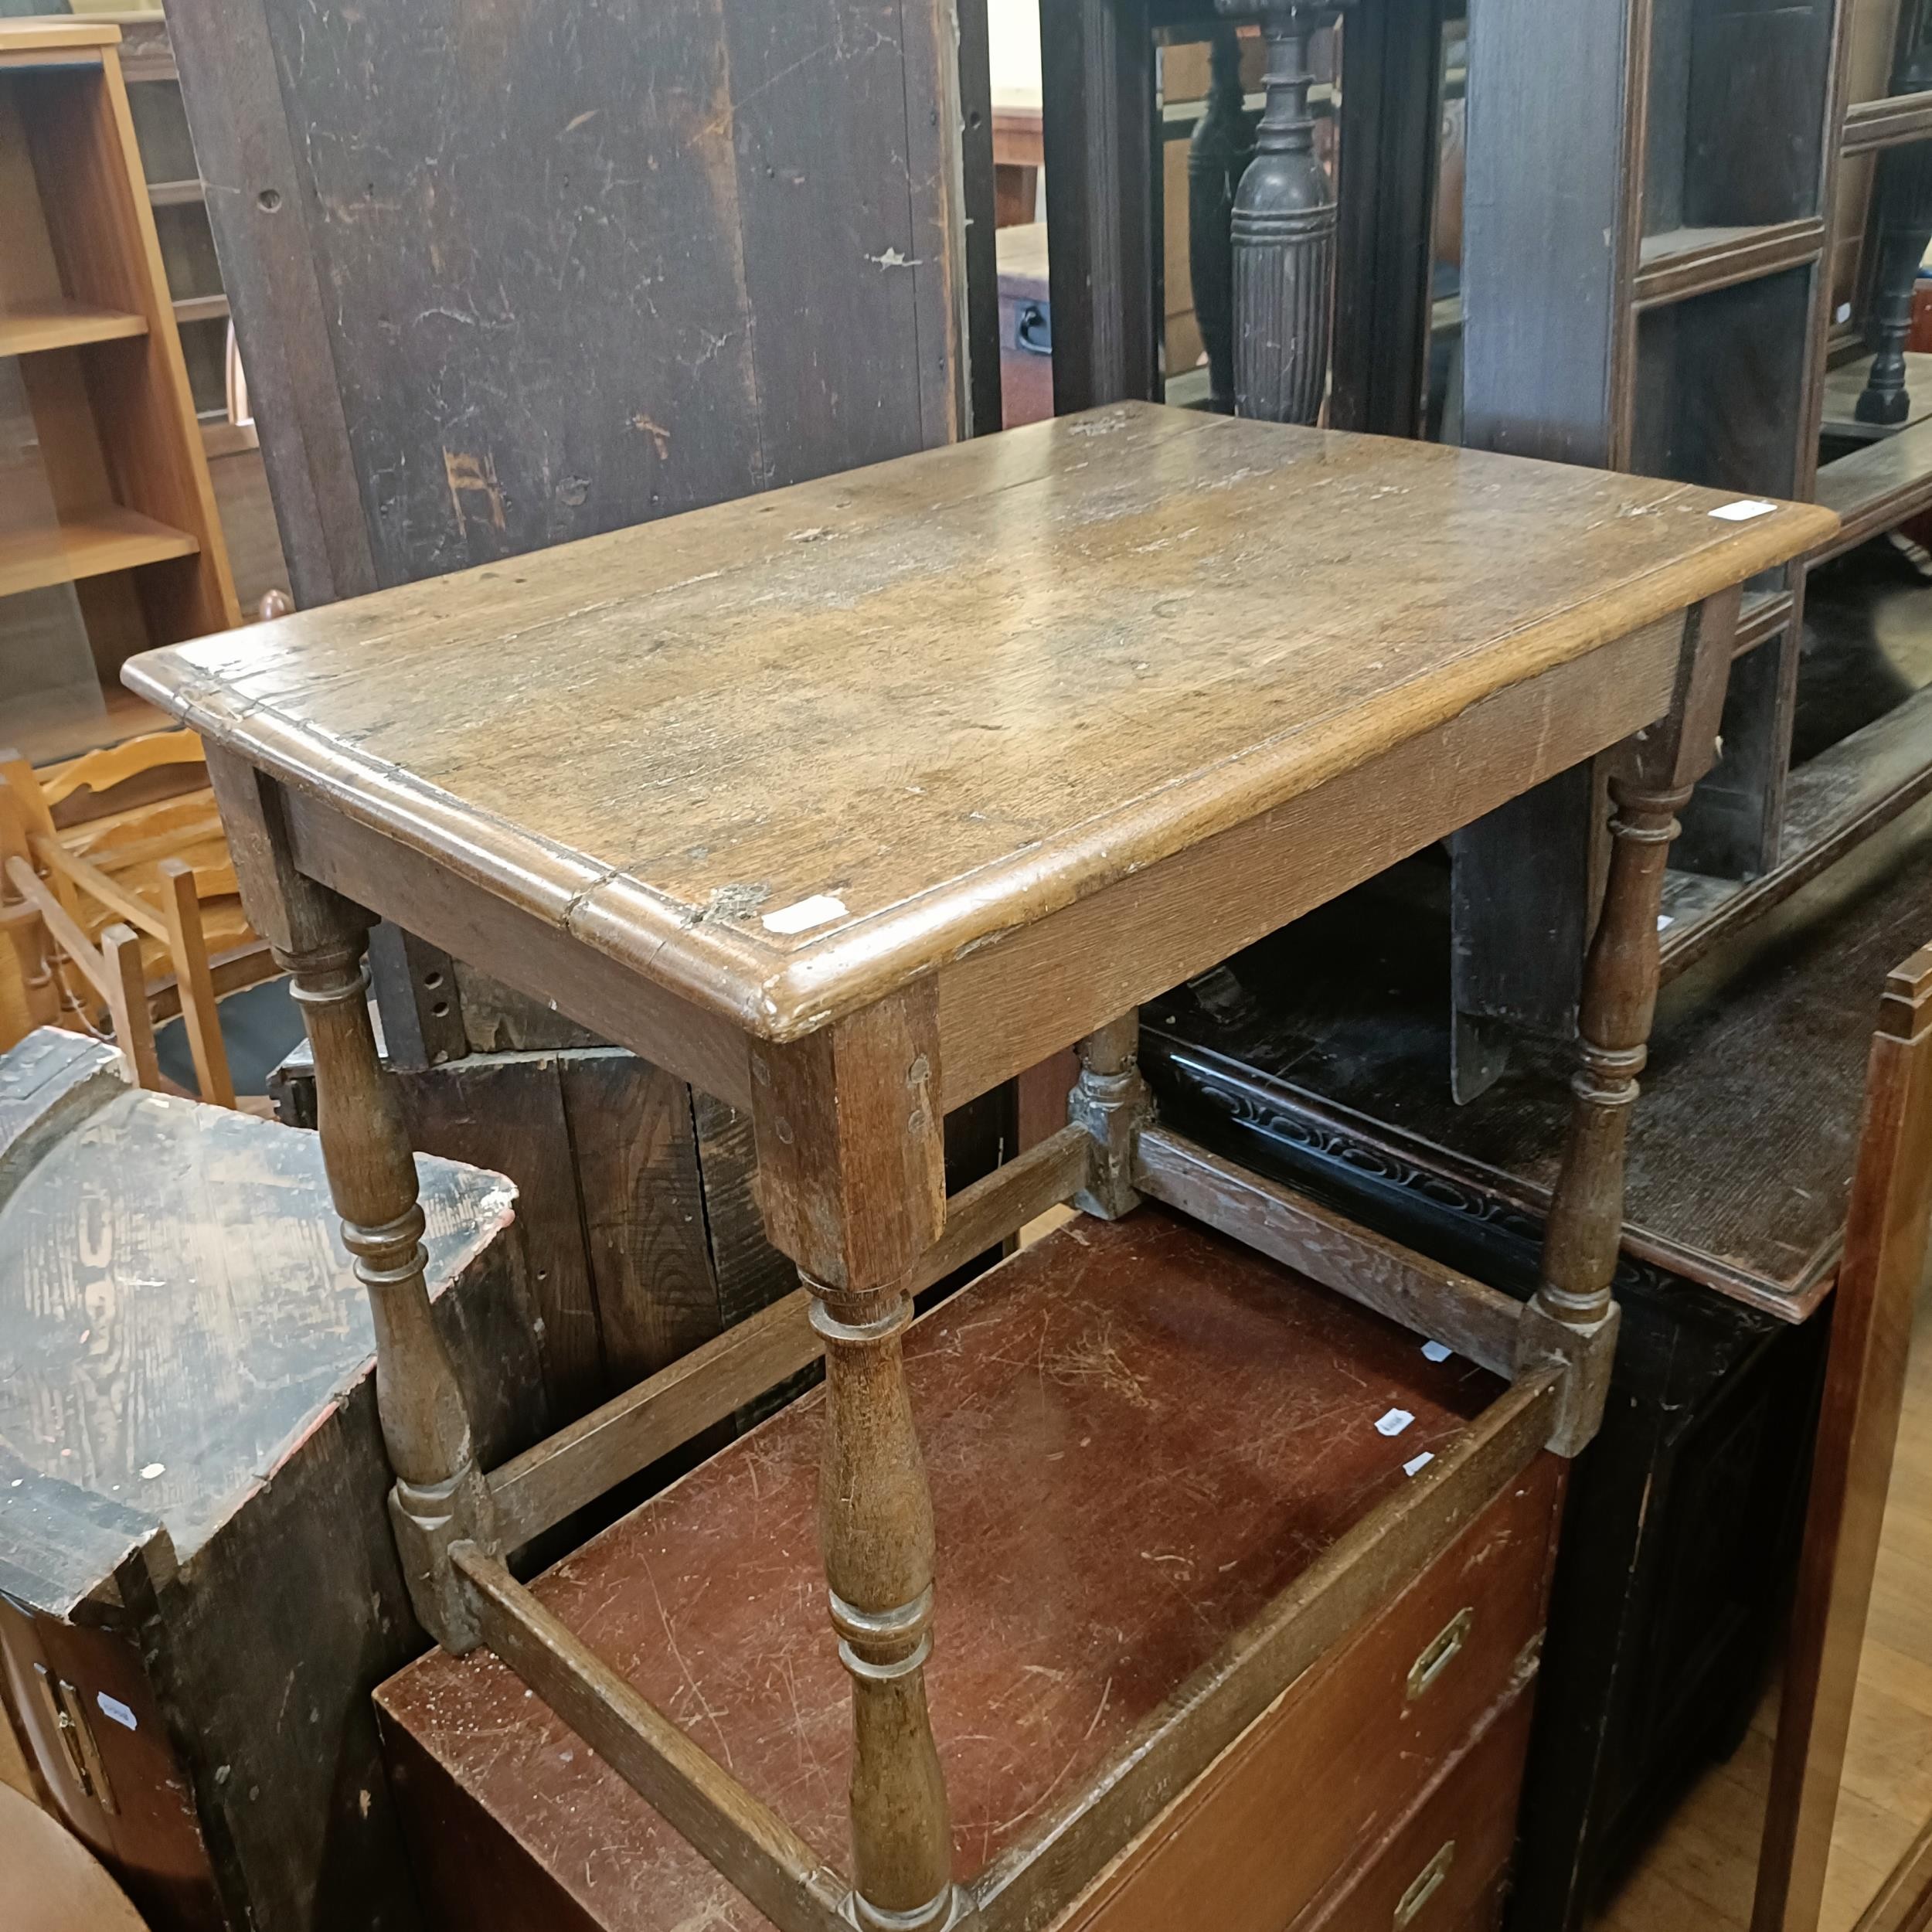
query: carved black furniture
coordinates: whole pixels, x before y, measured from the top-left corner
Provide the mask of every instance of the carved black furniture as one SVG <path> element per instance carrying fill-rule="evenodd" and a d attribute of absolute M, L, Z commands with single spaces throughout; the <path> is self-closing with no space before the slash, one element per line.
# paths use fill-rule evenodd
<path fill-rule="evenodd" d="M 1920 263 L 1932 239 L 1932 143 L 1923 140 L 1889 148 L 1879 157 L 1872 219 L 1876 243 L 1868 331 L 1873 355 L 1865 387 L 1857 399 L 1855 413 L 1859 423 L 1888 427 L 1903 424 L 1911 412 L 1906 379 L 1906 348 L 1911 324 L 1913 291 Z M 1924 0 L 1906 0 L 1900 19 L 1890 94 L 1911 95 L 1932 87 L 1932 7 Z"/>
<path fill-rule="evenodd" d="M 1339 6 L 1286 2 L 1262 10 L 1260 24 L 1267 48 L 1266 103 L 1255 136 L 1255 152 L 1242 175 L 1232 203 L 1230 227 L 1235 410 L 1238 414 L 1269 420 L 1313 424 L 1320 413 L 1327 383 L 1338 209 L 1328 175 L 1315 150 L 1315 122 L 1310 104 L 1312 35 L 1339 12 Z M 1224 15 L 1250 12 L 1241 0 L 1216 0 Z"/>
<path fill-rule="evenodd" d="M 1043 0 L 1041 9 L 1047 216 L 1051 243 L 1056 407 L 1062 413 L 1126 398 L 1165 398 L 1159 337 L 1163 280 L 1161 144 L 1170 105 L 1158 94 L 1157 40 L 1213 42 L 1216 75 L 1189 151 L 1189 272 L 1209 369 L 1209 407 L 1274 420 L 1312 423 L 1326 398 L 1331 426 L 1413 436 L 1421 420 L 1442 19 L 1455 9 L 1441 0 Z M 1311 40 L 1344 14 L 1338 148 L 1349 157 L 1335 185 L 1315 149 Z M 1266 46 L 1260 113 L 1243 100 L 1233 38 L 1236 26 L 1257 28 Z"/>

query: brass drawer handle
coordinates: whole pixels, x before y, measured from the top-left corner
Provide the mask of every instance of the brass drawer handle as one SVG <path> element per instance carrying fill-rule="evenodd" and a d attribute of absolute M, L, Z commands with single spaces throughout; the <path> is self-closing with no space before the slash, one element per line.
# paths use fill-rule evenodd
<path fill-rule="evenodd" d="M 1444 1844 L 1406 1889 L 1394 1909 L 1393 1932 L 1401 1932 L 1413 1922 L 1445 1881 L 1454 1861 L 1455 1841 L 1452 1838 Z"/>
<path fill-rule="evenodd" d="M 1460 1609 L 1437 1635 L 1420 1652 L 1409 1670 L 1406 1682 L 1407 1701 L 1415 1702 L 1427 1692 L 1464 1646 L 1473 1628 L 1474 1612 L 1472 1606 Z"/>

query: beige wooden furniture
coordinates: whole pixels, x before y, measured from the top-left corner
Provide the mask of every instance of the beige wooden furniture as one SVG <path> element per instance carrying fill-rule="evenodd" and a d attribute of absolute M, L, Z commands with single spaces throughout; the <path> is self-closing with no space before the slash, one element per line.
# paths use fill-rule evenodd
<path fill-rule="evenodd" d="M 156 1085 L 152 1026 L 182 1015 L 201 1097 L 221 1106 L 236 1103 L 217 1009 L 217 997 L 270 976 L 277 970 L 266 947 L 247 926 L 196 734 L 175 730 L 145 735 L 36 773 L 17 753 L 0 749 L 0 920 L 10 926 L 12 968 L 22 1009 L 22 1024 L 98 1025 L 104 1009 L 131 1075 L 141 1085 Z"/>
<path fill-rule="evenodd" d="M 250 912 L 292 973 L 309 1029 L 335 1199 L 375 1305 L 396 1528 L 422 1617 L 449 1649 L 492 1648 L 784 1932 L 1045 1925 L 1301 1671 L 1422 1568 L 1546 1444 L 1573 1451 L 1596 1427 L 1611 1345 L 1623 1137 L 1655 998 L 1657 899 L 1675 812 L 1711 757 L 1743 581 L 1828 537 L 1830 513 L 1794 505 L 1747 512 L 1715 492 L 1450 450 L 1123 405 L 818 481 L 141 658 L 129 682 L 201 732 Z M 900 1356 L 913 1291 L 1063 1199 L 1111 1219 L 1146 1194 L 1441 1341 L 1513 1386 L 1238 1634 L 1097 1778 L 1053 1798 L 994 1869 L 959 1880 L 923 1681 L 934 1610 L 932 1513 Z M 1543 1288 L 1526 1308 L 1237 1171 L 1154 1124 L 1134 1060 L 1137 1004 L 1543 779 L 1621 742 L 1608 884 L 1588 977 L 1569 1159 L 1552 1209 Z M 502 1469 L 481 1468 L 451 1367 L 427 1321 L 413 1168 L 369 1032 L 362 950 L 377 911 L 752 1114 L 767 1231 L 800 1267 L 804 1291 Z M 606 1665 L 504 1566 L 510 1549 L 823 1352 L 828 1371 L 819 1536 L 853 1717 L 849 1876 Z M 942 1114 L 1078 1039 L 1083 1064 L 1067 1128 L 949 1202 L 940 1165 Z"/>
<path fill-rule="evenodd" d="M 96 662 L 120 711 L 140 716 L 114 679 L 130 653 L 236 624 L 238 612 L 116 51 L 121 29 L 112 24 L 63 19 L 0 21 L 0 358 L 18 357 L 46 492 L 15 491 L 15 503 L 0 503 L 0 600 L 73 583 Z M 117 733 L 108 719 L 48 721 L 28 754 L 43 761 Z"/>

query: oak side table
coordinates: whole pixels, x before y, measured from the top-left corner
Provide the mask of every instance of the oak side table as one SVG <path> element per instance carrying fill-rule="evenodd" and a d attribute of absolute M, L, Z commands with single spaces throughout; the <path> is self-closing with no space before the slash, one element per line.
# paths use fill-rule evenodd
<path fill-rule="evenodd" d="M 488 1645 L 784 1932 L 1043 1925 L 1360 1610 L 1417 1572 L 1543 1446 L 1571 1453 L 1595 1427 L 1610 1361 L 1624 1134 L 1655 996 L 1657 900 L 1674 814 L 1713 757 L 1742 582 L 1828 537 L 1829 512 L 1552 464 L 1131 405 L 1087 413 L 138 658 L 128 682 L 201 732 L 250 917 L 291 972 L 313 1044 L 323 1147 L 346 1239 L 374 1303 L 394 1524 L 421 1618 L 447 1650 Z M 956 1878 L 944 1780 L 926 1702 L 934 1556 L 931 1507 L 900 1357 L 913 1291 L 1060 1199 L 1111 1220 L 1147 1196 L 1442 1342 L 1510 1385 L 1415 1478 L 1357 1522 L 1102 1776 L 1105 1794 L 1061 1793 L 991 1881 Z M 1158 1127 L 1135 1063 L 1138 1004 L 1560 770 L 1621 742 L 1611 855 L 1581 1018 L 1582 1058 L 1537 1294 L 1526 1305 L 1378 1238 Z M 509 1464 L 484 1471 L 424 1297 L 415 1172 L 370 1037 L 362 952 L 379 913 L 752 1114 L 767 1231 L 801 1270 L 802 1291 Z M 823 1352 L 827 1367 L 819 1542 L 852 1708 L 851 1873 L 842 1873 L 511 1577 L 507 1552 Z M 1083 1063 L 1066 1128 L 949 1202 L 940 1168 L 943 1114 L 1073 1041 Z"/>

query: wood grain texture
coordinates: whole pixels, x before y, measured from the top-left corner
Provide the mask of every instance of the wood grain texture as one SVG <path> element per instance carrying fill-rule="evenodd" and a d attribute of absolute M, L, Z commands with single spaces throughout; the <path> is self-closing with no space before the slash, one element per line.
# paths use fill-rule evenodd
<path fill-rule="evenodd" d="M 104 1691 L 136 1713 L 136 1730 L 97 1716 L 93 1729 L 119 1809 L 108 1818 L 60 1772 L 57 1741 L 36 1740 L 61 1812 L 121 1873 L 155 1927 L 272 1923 L 301 1932 L 379 1923 L 409 1932 L 419 1923 L 376 1750 L 369 1690 L 421 1646 L 383 1503 L 391 1482 L 376 1417 L 372 1327 L 366 1298 L 332 1229 L 317 1138 L 236 1114 L 126 1088 L 104 1046 L 46 1032 L 0 1059 L 0 1637 L 10 1672 L 43 1660 L 95 1701 Z M 419 1164 L 434 1315 L 492 1458 L 520 1449 L 541 1425 L 535 1349 L 509 1189 L 499 1178 L 427 1158 Z"/>
<path fill-rule="evenodd" d="M 1349 1886 L 1356 1867 L 1375 1862 L 1382 1838 L 1403 1824 L 1434 1768 L 1458 1757 L 1495 1704 L 1522 1689 L 1519 1668 L 1538 1635 L 1563 1487 L 1560 1464 L 1547 1457 L 1533 1465 L 1415 1582 L 1375 1615 L 1356 1639 L 1306 1672 L 1128 1847 L 1065 1918 L 1066 1932 L 1117 1932 L 1117 1928 L 1211 1924 L 1223 1932 L 1274 1932 Z M 1460 1616 L 1467 1633 L 1423 1693 L 1412 1695 L 1413 1666 Z M 1320 1791 L 1321 1802 L 1298 1808 L 1294 1830 L 1282 1829 L 1284 1803 L 1292 1794 Z"/>
<path fill-rule="evenodd" d="M 1406 1326 L 1426 1338 L 1434 1338 L 1500 1376 L 1514 1372 L 1519 1304 L 1501 1291 L 1389 1241 L 1312 1199 L 1250 1173 L 1168 1130 L 1153 1127 L 1137 1138 L 1134 1174 L 1143 1191 Z"/>
<path fill-rule="evenodd" d="M 1824 539 L 1829 517 L 1796 506 L 1742 524 L 1713 520 L 1716 494 L 1417 444 L 1383 443 L 1128 406 L 1026 429 L 360 604 L 142 658 L 131 681 L 250 760 L 417 850 L 449 857 L 485 889 L 747 1030 L 777 1039 L 804 1032 L 998 932 L 1031 921 L 1451 719 L 1483 697 L 1556 668 Z M 532 693 L 515 638 L 543 636 L 556 676 Z M 825 897 L 827 925 L 787 934 L 784 914 Z M 1365 599 L 1362 558 L 1404 557 Z M 1063 754 L 1098 708 L 1117 728 L 1086 735 L 1078 764 Z M 1297 590 L 1287 634 L 1279 617 L 1284 570 Z M 640 702 L 638 652 L 648 653 L 651 698 Z M 499 720 L 514 702 L 522 728 L 506 740 Z M 573 782 L 555 783 L 566 744 Z"/>
<path fill-rule="evenodd" d="M 808 1321 L 809 1291 L 798 1288 L 779 1301 L 741 1314 L 719 1333 L 489 1476 L 506 1546 L 514 1547 L 710 1427 L 751 1404 L 819 1355 L 823 1343 Z M 1067 1127 L 948 1199 L 946 1232 L 917 1265 L 909 1286 L 920 1293 L 1073 1192 L 1087 1170 L 1088 1141 L 1083 1131 Z"/>
<path fill-rule="evenodd" d="M 954 1806 L 955 1875 L 964 1879 L 1053 1815 L 1203 1662 L 1382 1500 L 1413 1485 L 1402 1464 L 1425 1449 L 1443 1460 L 1498 1387 L 1466 1362 L 1430 1363 L 1410 1336 L 1267 1262 L 1151 1208 L 1116 1224 L 1078 1220 L 1026 1250 L 910 1331 L 907 1369 L 934 1481 L 940 1556 L 931 1696 Z M 740 1441 L 534 1584 L 538 1597 L 796 1828 L 821 1859 L 844 1862 L 847 1699 L 823 1627 L 811 1529 L 821 1397 L 809 1396 Z M 758 1927 L 759 1919 L 715 1872 L 495 1662 L 430 1657 L 382 1693 L 385 1726 L 410 1740 L 409 1798 L 457 1821 L 420 1845 L 431 1889 L 481 1928 L 505 1923 L 496 1899 L 545 1900 L 557 1920 L 659 1931 L 709 1913 L 719 1928 Z M 1395 1440 L 1372 1426 L 1393 1405 L 1417 1417 Z M 464 1869 L 472 1852 L 492 1879 L 480 1894 Z"/>
<path fill-rule="evenodd" d="M 372 1318 L 327 1208 L 318 1145 L 313 1137 L 185 1100 L 100 1085 L 92 1077 L 113 1051 L 70 1035 L 39 1032 L 0 1060 L 0 1094 L 27 1082 L 21 1105 L 46 1108 L 54 1077 L 78 1083 L 72 1102 L 49 1115 L 60 1137 L 39 1133 L 5 1150 L 9 1183 L 0 1200 L 0 1247 L 10 1286 L 0 1358 L 0 1444 L 43 1474 L 111 1484 L 167 1522 L 182 1559 L 188 1560 L 286 1451 L 309 1411 L 373 1352 Z M 429 1281 L 434 1297 L 512 1219 L 513 1194 L 500 1178 L 424 1157 L 420 1162 Z M 84 1423 L 87 1443 L 79 1468 L 34 1419 L 56 1413 Z M 92 1345 L 72 1359 L 72 1335 L 86 1329 Z M 73 1107 L 90 1105 L 79 1132 Z"/>
<path fill-rule="evenodd" d="M 1866 1099 L 1833 1310 L 1832 1339 L 1779 1719 L 1753 1926 L 1759 1932 L 1798 1932 L 1819 1922 L 1838 1809 L 1913 1338 L 1915 1305 L 1924 1274 L 1932 1196 L 1925 1178 L 1932 1162 L 1932 951 L 1919 951 L 1889 975 L 1869 1064 Z"/>
<path fill-rule="evenodd" d="M 312 14 L 293 0 L 252 0 L 229 19 L 176 22 L 186 103 L 242 342 L 263 393 L 264 450 L 303 606 L 502 558 L 932 444 L 963 432 L 964 223 L 949 8 L 917 0 L 621 0 L 558 32 L 546 9 L 523 4 L 427 22 L 379 13 Z"/>

